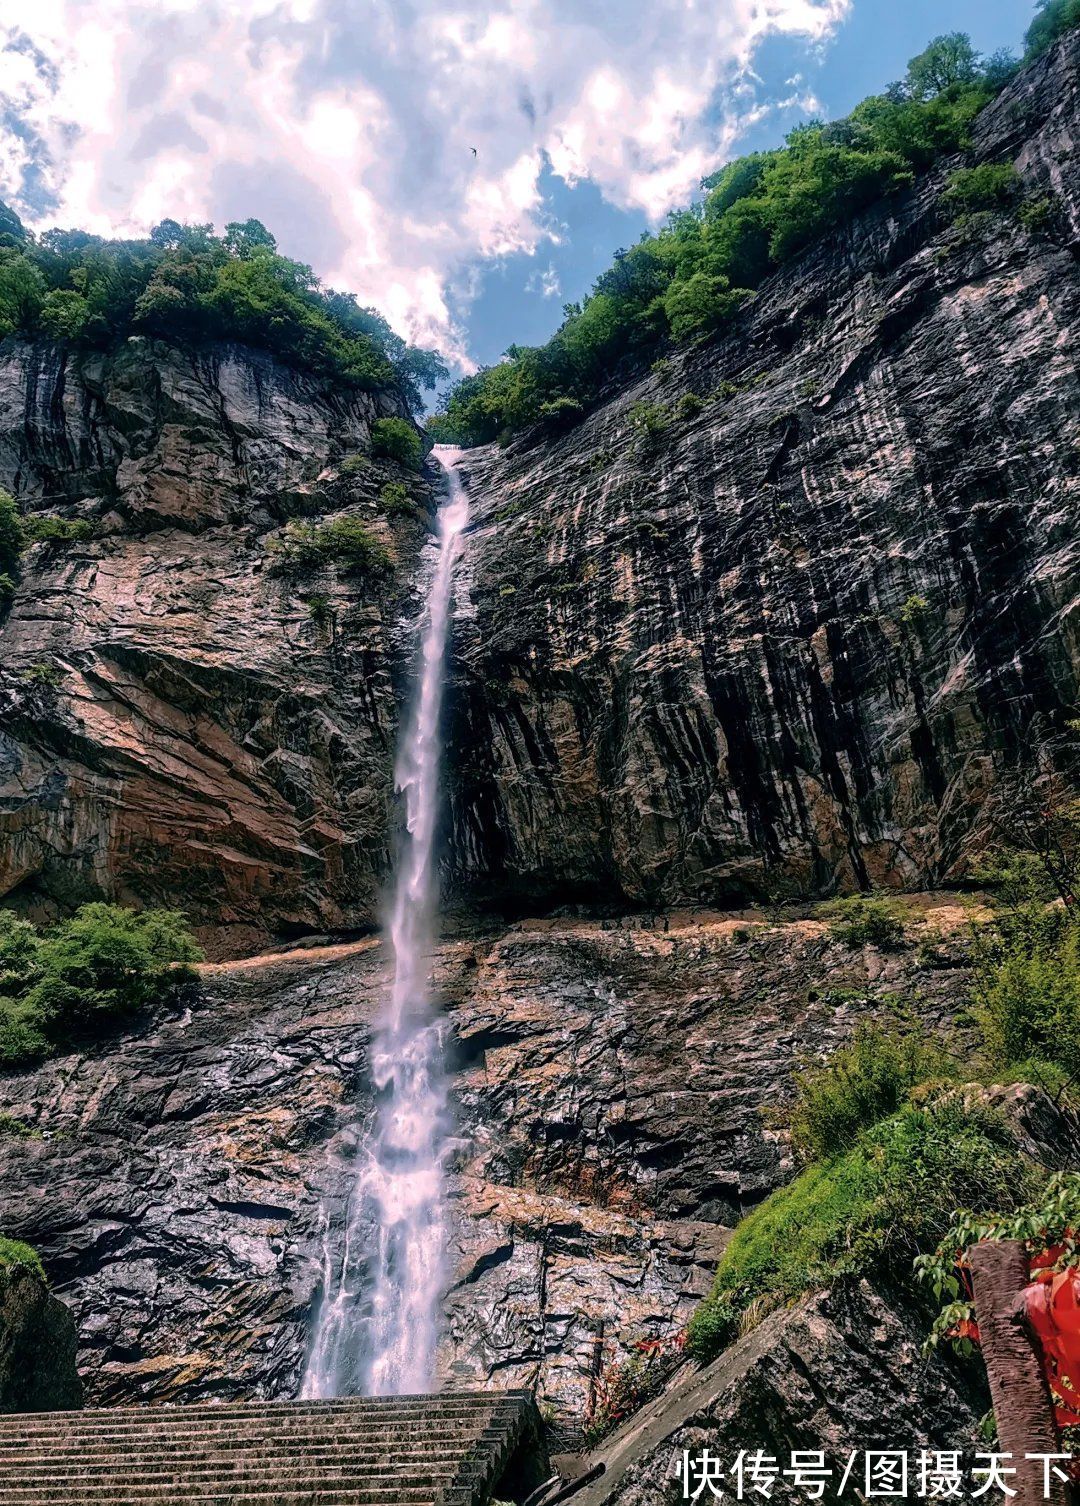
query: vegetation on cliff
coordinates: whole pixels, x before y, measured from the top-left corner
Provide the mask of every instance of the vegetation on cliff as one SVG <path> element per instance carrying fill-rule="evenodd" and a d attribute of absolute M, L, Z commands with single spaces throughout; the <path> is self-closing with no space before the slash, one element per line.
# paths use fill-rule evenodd
<path fill-rule="evenodd" d="M 967 148 L 973 119 L 1017 70 L 1017 61 L 1003 52 L 982 59 L 963 33 L 940 36 L 910 62 L 904 79 L 858 105 L 847 118 L 832 122 L 813 121 L 793 129 L 782 148 L 742 157 L 703 181 L 704 198 L 687 210 L 672 213 L 663 228 L 618 253 L 583 302 L 565 305 L 563 324 L 544 347 L 511 346 L 502 362 L 463 379 L 449 393 L 428 428 L 438 439 L 473 446 L 540 421 L 557 427 L 592 403 L 624 362 L 643 363 L 666 341 L 691 342 L 724 327 L 767 276 L 803 251 L 815 239 L 877 201 L 902 191 L 942 156 Z M 1044 0 L 1029 34 L 1029 57 L 1078 20 L 1078 0 Z M 1011 168 L 993 166 L 952 187 L 957 212 L 964 196 L 999 203 L 1012 191 Z"/>
<path fill-rule="evenodd" d="M 202 957 L 181 913 L 161 910 L 133 911 L 97 901 L 80 906 L 71 917 L 44 931 L 0 908 L 0 1065 L 18 1065 L 44 1056 L 76 1036 L 91 1036 L 111 1019 L 133 1015 L 172 992 L 179 983 L 193 976 L 188 965 Z"/>
<path fill-rule="evenodd" d="M 278 253 L 274 236 L 257 220 L 229 223 L 221 236 L 208 224 L 184 225 L 165 219 L 143 240 L 107 240 L 83 231 L 52 229 L 34 237 L 9 208 L 0 204 L 0 335 L 47 336 L 92 346 L 107 346 L 129 335 L 142 333 L 170 340 L 232 339 L 268 350 L 294 365 L 323 373 L 363 389 L 399 387 L 414 413 L 423 408 L 422 394 L 447 373 L 439 355 L 409 347 L 376 311 L 361 306 L 353 294 L 323 288 L 310 267 Z"/>
<path fill-rule="evenodd" d="M 1018 1150 L 1002 1117 L 990 1108 L 969 1107 L 951 1095 L 932 1105 L 906 1105 L 899 1113 L 867 1130 L 849 1151 L 808 1167 L 791 1183 L 777 1191 L 740 1223 L 720 1262 L 712 1294 L 693 1316 L 687 1346 L 698 1358 L 709 1359 L 743 1326 L 751 1324 L 777 1305 L 838 1277 L 889 1267 L 896 1271 L 909 1269 L 916 1255 L 936 1246 L 961 1206 L 984 1212 L 1017 1207 L 1036 1195 L 1045 1181 L 1046 1172 Z"/>
<path fill-rule="evenodd" d="M 1039 827 L 1027 833 L 1020 796 L 1010 802 L 1013 843 L 982 875 L 997 888 L 995 921 L 974 931 L 975 972 L 969 1023 L 975 1027 L 959 1049 L 914 1031 L 863 1024 L 848 1045 L 798 1075 L 786 1125 L 804 1170 L 743 1220 L 719 1264 L 713 1292 L 689 1325 L 689 1347 L 700 1358 L 710 1358 L 736 1331 L 776 1305 L 837 1276 L 891 1268 L 894 1276 L 942 1241 L 961 1208 L 969 1220 L 1009 1217 L 1046 1192 L 1047 1172 L 1020 1152 L 1000 1115 L 957 1084 L 1034 1081 L 1060 1091 L 1080 1077 L 1080 926 L 1071 903 L 1071 878 L 1080 860 L 1080 803 L 1055 796 L 1044 780 L 1036 787 Z"/>
<path fill-rule="evenodd" d="M 8 1269 L 24 1267 L 30 1270 L 41 1279 L 46 1278 L 39 1254 L 30 1246 L 20 1241 L 0 1236 L 0 1269 Z"/>

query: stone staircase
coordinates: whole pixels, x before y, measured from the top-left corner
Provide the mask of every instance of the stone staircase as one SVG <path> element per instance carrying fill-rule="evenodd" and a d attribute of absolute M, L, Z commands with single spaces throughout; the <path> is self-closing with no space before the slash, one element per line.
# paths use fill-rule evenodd
<path fill-rule="evenodd" d="M 542 1428 L 529 1392 L 460 1392 L 430 1396 L 93 1410 L 0 1416 L 0 1506 L 244 1506 L 484 1506 L 507 1490 L 520 1499 L 547 1473 Z"/>

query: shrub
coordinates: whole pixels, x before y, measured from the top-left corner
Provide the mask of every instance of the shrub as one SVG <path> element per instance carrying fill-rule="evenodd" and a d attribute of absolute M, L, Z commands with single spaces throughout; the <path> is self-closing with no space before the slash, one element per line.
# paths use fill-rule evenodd
<path fill-rule="evenodd" d="M 392 568 L 392 562 L 387 549 L 362 519 L 346 516 L 335 519 L 316 531 L 316 545 L 323 557 L 340 566 L 348 573 L 361 574 L 373 578 L 387 576 Z"/>
<path fill-rule="evenodd" d="M 68 519 L 46 515 L 31 515 L 23 518 L 23 530 L 26 543 L 45 542 L 63 542 L 87 540 L 96 534 L 95 526 L 91 521 L 83 519 Z"/>
<path fill-rule="evenodd" d="M 26 543 L 26 536 L 22 518 L 14 498 L 6 491 L 0 488 L 0 573 L 12 581 L 12 590 L 18 578 L 21 555 Z"/>
<path fill-rule="evenodd" d="M 894 904 L 886 900 L 862 896 L 856 896 L 833 902 L 829 907 L 829 913 L 836 917 L 830 928 L 831 937 L 853 947 L 870 944 L 885 949 L 894 949 L 904 941 L 904 929 Z"/>
<path fill-rule="evenodd" d="M 1052 224 L 1056 202 L 1054 196 L 1049 194 L 1025 201 L 1017 211 L 1017 219 L 1031 234 L 1038 234 L 1047 230 Z"/>
<path fill-rule="evenodd" d="M 307 575 L 327 564 L 339 565 L 346 573 L 364 576 L 371 580 L 381 580 L 392 572 L 392 560 L 388 550 L 364 520 L 344 515 L 320 526 L 295 521 L 287 525 L 283 537 L 268 540 L 267 548 L 273 558 L 273 567 L 277 573 Z"/>
<path fill-rule="evenodd" d="M 742 1219 L 719 1263 L 712 1294 L 693 1316 L 688 1331 L 688 1349 L 701 1360 L 710 1360 L 732 1331 L 732 1315 L 758 1311 L 841 1277 L 899 1265 L 936 1246 L 961 1205 L 976 1212 L 1020 1207 L 1045 1181 L 1045 1172 L 1017 1149 L 1001 1116 L 986 1108 L 971 1109 L 945 1097 L 934 1106 L 903 1108 L 897 1115 L 868 1130 L 843 1155 L 810 1167 Z"/>
<path fill-rule="evenodd" d="M 902 625 L 909 626 L 916 626 L 926 615 L 930 610 L 930 605 L 926 598 L 917 594 L 911 594 L 905 601 L 899 613 L 899 619 Z"/>
<path fill-rule="evenodd" d="M 863 1023 L 857 1028 L 850 1044 L 836 1051 L 826 1064 L 802 1070 L 795 1079 L 795 1101 L 788 1117 L 793 1145 L 803 1162 L 827 1158 L 850 1147 L 863 1130 L 900 1110 L 915 1086 L 953 1075 L 945 1050 L 922 1035 Z"/>
<path fill-rule="evenodd" d="M 376 420 L 371 427 L 372 455 L 391 459 L 410 469 L 419 470 L 423 460 L 423 448 L 421 439 L 411 423 L 400 417 L 390 417 Z"/>
<path fill-rule="evenodd" d="M 1080 1077 L 1080 926 L 1065 917 L 1061 911 L 1035 907 L 1019 910 L 1001 920 L 999 941 L 980 959 L 975 982 L 975 1011 L 990 1060 L 996 1066 L 1013 1069 L 1028 1062 L 1043 1062 L 1060 1068 L 1072 1078 Z"/>
<path fill-rule="evenodd" d="M 571 397 L 564 396 L 541 404 L 539 411 L 539 419 L 546 428 L 553 432 L 557 432 L 571 428 L 583 418 L 585 410 L 581 402 Z"/>
<path fill-rule="evenodd" d="M 942 200 L 955 218 L 981 211 L 1001 210 L 1009 207 L 1017 199 L 1020 183 L 1019 175 L 1012 164 L 986 164 L 972 168 L 958 169 L 951 176 Z"/>
<path fill-rule="evenodd" d="M 380 489 L 379 500 L 381 508 L 387 516 L 412 515 L 416 509 L 408 490 L 403 482 L 389 482 Z"/>
<path fill-rule="evenodd" d="M 703 411 L 705 403 L 701 397 L 693 393 L 685 393 L 679 399 L 675 407 L 675 416 L 681 422 L 691 421 Z"/>
<path fill-rule="evenodd" d="M 360 454 L 352 454 L 342 461 L 339 467 L 339 474 L 344 477 L 350 477 L 364 474 L 370 467 L 370 462 L 367 456 Z"/>
<path fill-rule="evenodd" d="M 169 993 L 180 982 L 192 976 L 188 965 L 202 956 L 179 912 L 152 910 L 137 912 L 97 901 L 80 907 L 71 918 L 43 933 L 7 912 L 0 913 L 0 1061 L 15 1064 L 47 1054 L 55 1045 L 109 1017 L 131 1016 Z"/>
<path fill-rule="evenodd" d="M 309 615 L 313 623 L 320 629 L 325 629 L 333 622 L 333 614 L 330 599 L 325 593 L 315 593 L 308 598 L 307 604 Z"/>
<path fill-rule="evenodd" d="M 37 1251 L 23 1242 L 0 1236 L 0 1268 L 10 1269 L 24 1267 L 30 1270 L 43 1281 L 46 1279 L 44 1269 Z"/>
<path fill-rule="evenodd" d="M 662 405 L 638 401 L 629 409 L 629 416 L 632 429 L 639 437 L 641 443 L 650 443 L 657 440 L 666 433 L 670 425 L 670 411 Z"/>

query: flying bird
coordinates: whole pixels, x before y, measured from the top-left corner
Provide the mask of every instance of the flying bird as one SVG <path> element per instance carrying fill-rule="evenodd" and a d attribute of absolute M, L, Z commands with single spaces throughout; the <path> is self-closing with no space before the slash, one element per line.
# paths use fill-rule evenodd
<path fill-rule="evenodd" d="M 477 150 L 475 147 L 471 147 L 470 149 L 474 157 L 477 157 Z"/>

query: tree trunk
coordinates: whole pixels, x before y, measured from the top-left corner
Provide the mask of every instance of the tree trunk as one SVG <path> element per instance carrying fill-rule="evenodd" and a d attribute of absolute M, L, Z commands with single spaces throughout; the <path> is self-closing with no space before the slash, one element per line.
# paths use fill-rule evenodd
<path fill-rule="evenodd" d="M 1043 1371 L 1039 1344 L 1026 1318 L 1021 1293 L 1029 1281 L 1027 1252 L 1021 1241 L 1009 1240 L 978 1243 L 968 1251 L 976 1314 L 998 1432 L 998 1451 L 1013 1457 L 1005 1462 L 1017 1472 L 1006 1479 L 1017 1495 L 1007 1498 L 1011 1506 L 1037 1506 L 1046 1501 L 1065 1506 L 1068 1499 L 1066 1484 L 1051 1473 L 1048 1490 L 1044 1487 L 1044 1461 L 1025 1459 L 1028 1454 L 1062 1453 L 1050 1392 Z"/>

